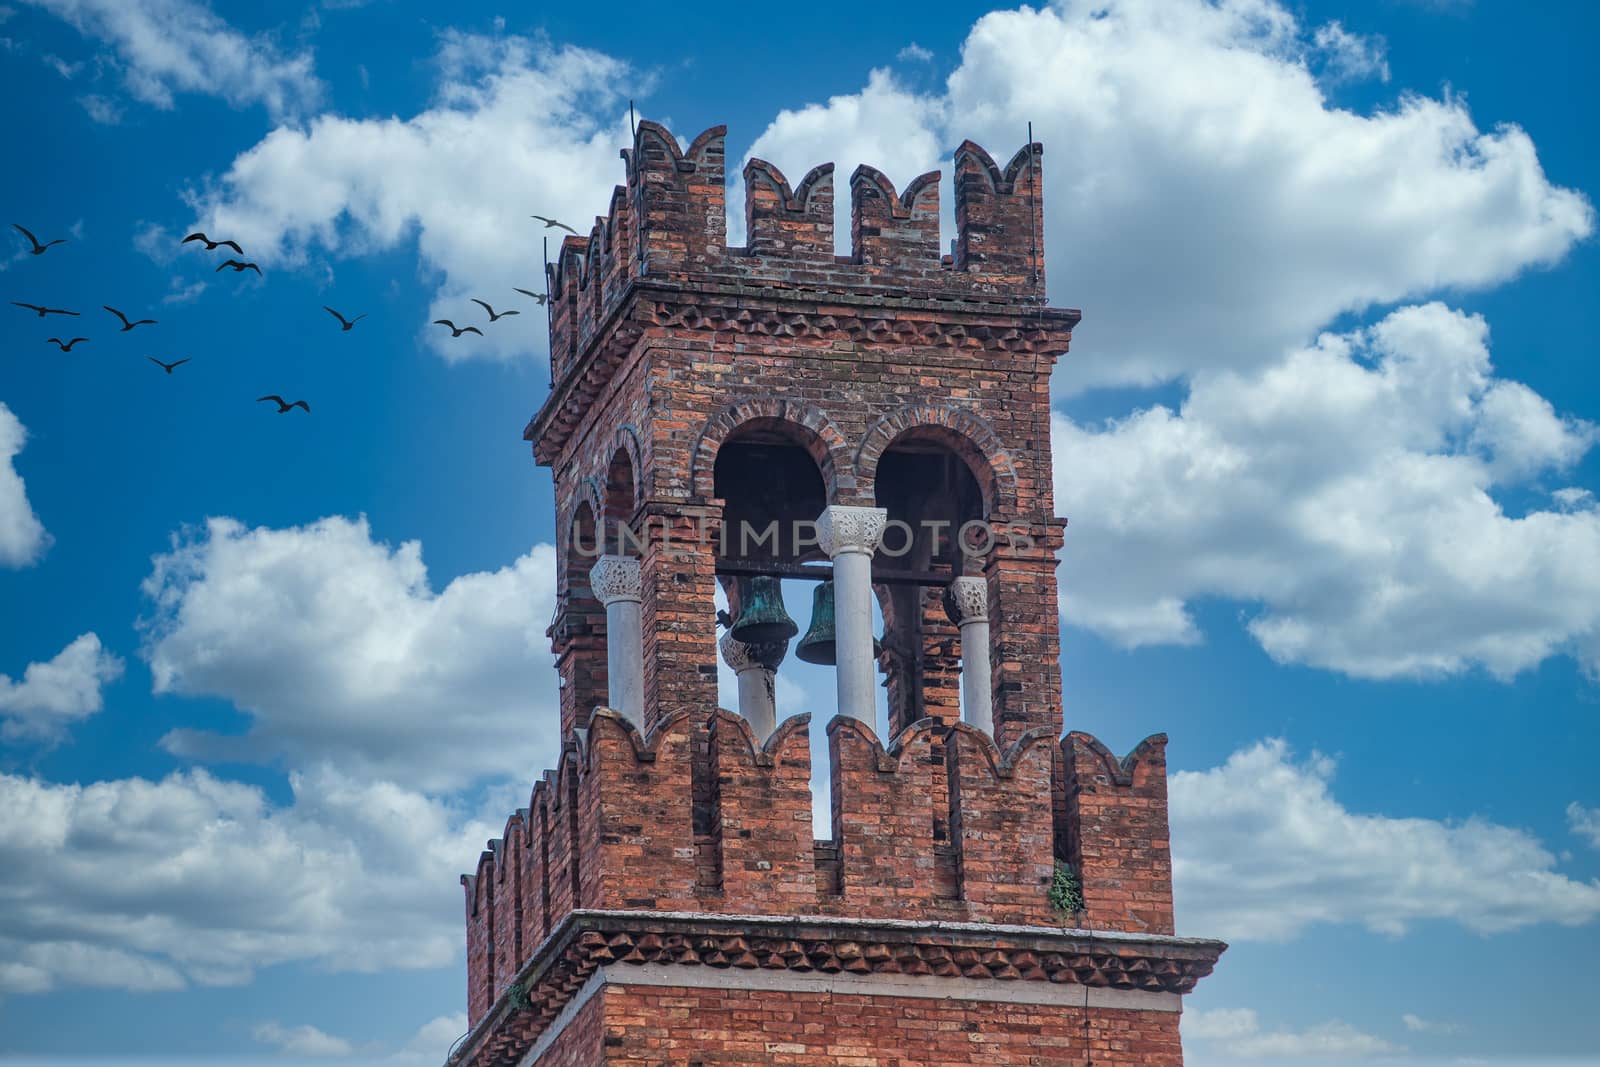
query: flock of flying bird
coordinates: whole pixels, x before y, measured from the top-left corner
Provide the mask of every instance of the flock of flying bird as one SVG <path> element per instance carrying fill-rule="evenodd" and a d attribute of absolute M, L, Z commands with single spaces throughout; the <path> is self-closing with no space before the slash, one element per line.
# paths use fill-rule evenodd
<path fill-rule="evenodd" d="M 213 240 L 201 231 L 185 236 L 179 243 L 202 242 L 207 252 L 226 247 L 240 257 L 244 255 L 241 246 L 234 240 Z M 40 319 L 49 316 L 80 317 L 80 312 L 11 300 L 12 305 L 34 312 Z M 13 222 L 13 228 L 23 235 L 31 245 L 30 254 L 39 256 L 55 245 L 67 243 L 67 239 L 61 238 L 41 243 L 33 233 L 21 225 Z M 124 312 L 108 305 L 101 305 L 104 310 L 116 316 L 121 322 L 120 332 L 129 332 L 140 326 L 157 325 L 157 320 L 146 318 L 130 320 Z M 312 410 L 306 400 L 287 401 L 280 395 L 271 394 L 258 398 L 257 402 L 274 402 L 280 415 L 299 407 L 308 413 Z M 236 274 L 250 269 L 263 276 L 261 268 L 253 262 L 230 258 L 218 265 L 213 273 L 231 269 Z M 467 333 L 483 336 L 482 330 L 473 325 L 457 326 L 451 319 L 438 319 L 432 323 L 450 328 L 452 339 Z M 323 308 L 339 322 L 342 332 L 349 332 L 367 313 L 348 318 L 333 308 L 323 304 Z M 471 298 L 488 313 L 490 324 L 520 313 L 516 310 L 497 310 L 484 300 Z M 46 343 L 55 343 L 63 354 L 71 352 L 76 345 L 90 341 L 88 337 L 75 336 L 65 340 L 57 337 L 46 338 Z M 148 359 L 170 376 L 177 367 L 190 362 L 190 357 L 168 362 L 147 355 Z M 514 287 L 515 292 L 531 297 L 540 307 L 547 304 L 549 294 Z M 534 215 L 530 216 L 544 223 L 546 229 L 559 228 L 577 234 L 573 228 L 552 218 Z"/>

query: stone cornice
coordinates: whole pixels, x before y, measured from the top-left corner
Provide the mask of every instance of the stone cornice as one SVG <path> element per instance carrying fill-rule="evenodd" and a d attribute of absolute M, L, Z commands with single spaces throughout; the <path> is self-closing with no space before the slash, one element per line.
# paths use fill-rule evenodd
<path fill-rule="evenodd" d="M 851 974 L 865 979 L 873 975 L 938 976 L 982 983 L 1008 981 L 1080 984 L 1089 988 L 1185 994 L 1210 972 L 1227 945 L 1221 941 L 1064 928 L 808 916 L 755 916 L 632 911 L 575 910 L 551 933 L 447 1061 L 447 1067 L 510 1067 L 518 1062 L 598 968 L 614 965 L 684 966 Z"/>
<path fill-rule="evenodd" d="M 893 343 L 976 353 L 1013 352 L 1053 361 L 1068 345 L 1071 331 L 1082 317 L 1078 310 L 915 294 L 902 288 L 830 290 L 703 282 L 694 285 L 639 278 L 631 282 L 574 360 L 555 383 L 550 395 L 523 432 L 540 464 L 552 464 L 570 433 L 647 329 L 652 327 L 742 334 L 778 338 L 847 338 L 860 344 Z"/>

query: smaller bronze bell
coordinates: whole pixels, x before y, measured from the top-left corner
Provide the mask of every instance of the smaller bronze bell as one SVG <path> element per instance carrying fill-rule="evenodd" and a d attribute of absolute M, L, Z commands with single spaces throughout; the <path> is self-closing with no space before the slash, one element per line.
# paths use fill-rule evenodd
<path fill-rule="evenodd" d="M 832 579 L 818 583 L 813 596 L 813 606 L 809 628 L 798 644 L 795 654 L 800 660 L 814 664 L 833 665 L 837 662 L 835 621 L 834 584 Z"/>
<path fill-rule="evenodd" d="M 753 645 L 787 641 L 799 631 L 797 625 L 784 609 L 779 579 L 767 576 L 736 578 L 736 591 L 741 613 L 729 628 L 734 640 Z"/>

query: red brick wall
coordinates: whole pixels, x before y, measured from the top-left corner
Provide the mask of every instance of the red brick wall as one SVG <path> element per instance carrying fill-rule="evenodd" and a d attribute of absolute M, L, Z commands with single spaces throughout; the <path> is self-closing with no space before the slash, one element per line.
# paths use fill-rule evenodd
<path fill-rule="evenodd" d="M 675 1067 L 953 1067 L 958 1065 L 1083 1064 L 1087 1046 L 1097 1067 L 1182 1067 L 1178 1012 L 1090 1008 L 1086 1043 L 1083 1009 L 920 998 L 640 986 L 605 989 L 604 1042 L 604 1064 Z M 536 1067 L 570 1063 L 544 1057 Z"/>
<path fill-rule="evenodd" d="M 998 752 L 986 736 L 963 723 L 954 728 L 947 743 L 953 775 L 951 829 L 957 859 L 959 892 L 972 910 L 994 921 L 1051 925 L 1063 920 L 1049 905 L 1048 892 L 1054 871 L 1054 819 L 1051 802 L 1052 738 L 1043 730 L 1019 742 L 1020 750 L 1012 753 L 1011 777 L 1001 777 Z"/>
<path fill-rule="evenodd" d="M 1068 776 L 1066 784 L 1068 847 L 1080 875 L 1089 924 L 1094 928 L 1171 935 L 1174 929 L 1165 750 L 1167 737 L 1161 733 L 1146 739 L 1122 760 L 1117 760 L 1093 736 L 1074 731 L 1060 742 Z"/>
<path fill-rule="evenodd" d="M 1058 851 L 1080 868 L 1090 927 L 1160 934 L 1173 932 L 1162 736 L 1150 739 L 1124 761 L 1115 760 L 1092 738 L 1075 732 L 1059 744 L 1039 729 L 1003 752 L 970 727 L 926 720 L 906 730 L 888 750 L 854 719 L 837 718 L 829 724 L 834 839 L 819 846 L 813 841 L 807 721 L 791 718 L 758 750 L 743 720 L 726 710 L 703 716 L 675 715 L 644 738 L 613 711 L 595 716 L 584 749 L 569 748 L 556 772 L 533 789 L 526 820 L 514 815 L 504 844 L 484 854 L 477 877 L 468 881 L 469 1015 L 475 1023 L 563 916 L 576 907 L 764 915 L 814 915 L 1053 925 L 1074 921 L 1053 911 L 1047 897 Z M 819 859 L 838 852 L 839 886 L 819 874 Z"/>
<path fill-rule="evenodd" d="M 494 944 L 493 856 L 486 850 L 480 857 L 477 874 L 472 876 L 462 875 L 466 901 L 467 963 L 468 977 L 468 1017 L 474 1022 L 484 1014 L 493 1002 L 495 991 L 493 987 L 495 969 Z"/>
<path fill-rule="evenodd" d="M 802 914 L 816 910 L 818 895 L 815 851 L 811 819 L 809 716 L 795 716 L 784 723 L 762 747 L 756 747 L 744 719 L 723 710 L 712 721 L 710 733 L 712 766 L 716 780 L 723 897 L 765 914 Z"/>
<path fill-rule="evenodd" d="M 525 864 L 524 855 L 527 843 L 522 815 L 518 811 L 508 820 L 504 833 L 493 849 L 493 891 L 496 905 L 493 910 L 494 970 L 494 990 L 497 995 L 509 985 L 515 976 L 516 969 L 524 958 L 522 916 L 525 899 L 522 877 Z"/>
<path fill-rule="evenodd" d="M 593 1067 L 610 1062 L 605 1042 L 606 1030 L 607 999 L 616 1000 L 616 991 L 610 988 L 601 990 L 579 1009 L 577 1013 L 537 1061 L 537 1067 Z M 618 1006 L 626 1011 L 626 1006 Z"/>

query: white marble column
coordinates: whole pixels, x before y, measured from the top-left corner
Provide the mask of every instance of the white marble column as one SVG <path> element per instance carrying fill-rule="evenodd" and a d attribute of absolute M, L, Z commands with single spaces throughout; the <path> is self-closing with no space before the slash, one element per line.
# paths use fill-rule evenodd
<path fill-rule="evenodd" d="M 606 608 L 608 699 L 609 706 L 622 713 L 639 729 L 643 729 L 644 678 L 640 564 L 637 559 L 618 555 L 602 555 L 590 571 L 590 584 L 595 595 Z"/>
<path fill-rule="evenodd" d="M 961 646 L 962 708 L 963 721 L 993 737 L 992 683 L 990 650 L 989 601 L 988 580 L 982 577 L 958 577 L 946 591 L 945 604 L 947 612 L 960 629 Z"/>
<path fill-rule="evenodd" d="M 723 636 L 719 644 L 724 661 L 735 671 L 737 677 L 739 712 L 749 723 L 758 743 L 764 743 L 776 727 L 775 690 L 775 672 L 787 652 L 787 641 L 748 643 L 736 640 L 731 633 Z"/>
<path fill-rule="evenodd" d="M 817 521 L 819 545 L 833 560 L 837 655 L 836 674 L 839 712 L 873 724 L 875 719 L 875 662 L 872 617 L 871 563 L 887 522 L 886 509 L 834 505 L 827 507 Z"/>

